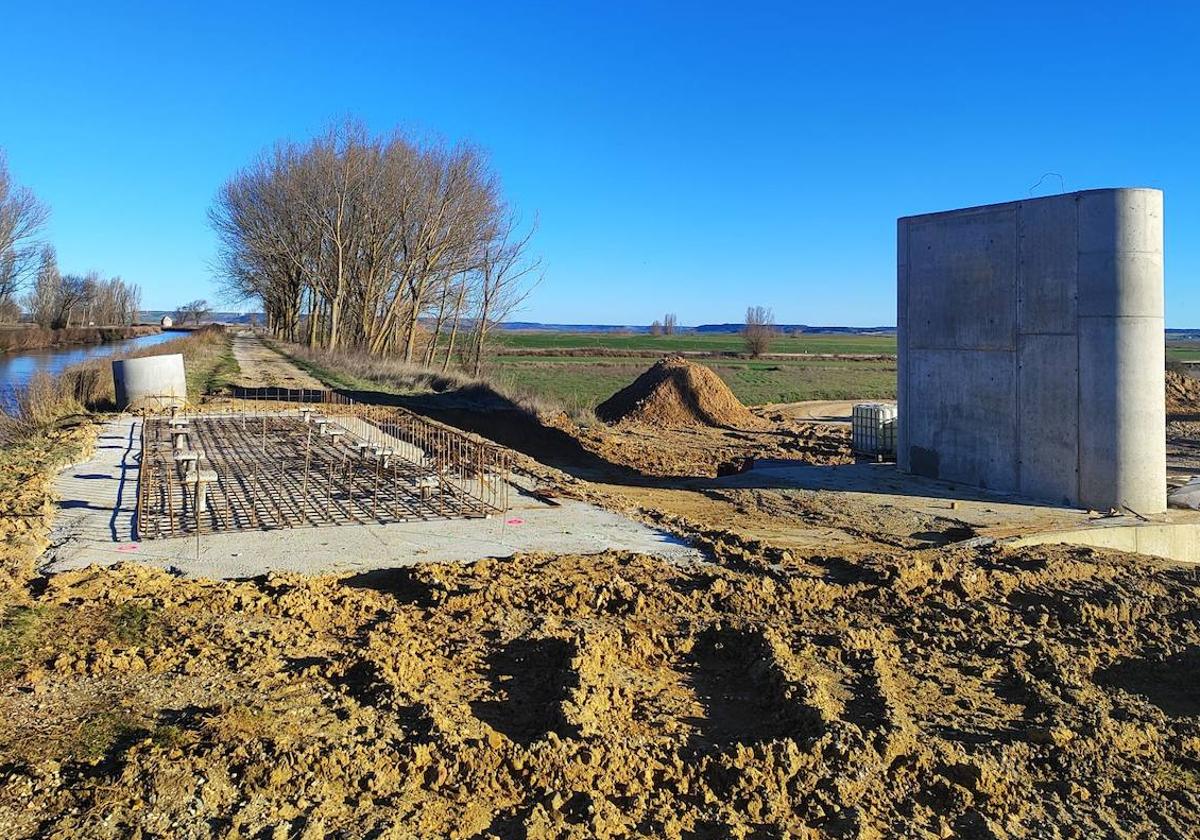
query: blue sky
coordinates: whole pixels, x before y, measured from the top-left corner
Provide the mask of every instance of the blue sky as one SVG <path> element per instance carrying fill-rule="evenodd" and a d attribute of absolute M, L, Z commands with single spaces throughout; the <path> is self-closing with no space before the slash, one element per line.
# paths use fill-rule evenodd
<path fill-rule="evenodd" d="M 478 143 L 489 151 L 512 203 L 541 226 L 535 242 L 546 263 L 545 279 L 518 318 L 541 321 L 640 324 L 673 310 L 684 324 L 740 320 L 747 304 L 772 305 L 780 322 L 861 325 L 894 324 L 896 216 L 1022 198 L 1046 171 L 1061 172 L 1068 190 L 1110 186 L 1152 186 L 1166 190 L 1168 326 L 1200 326 L 1200 13 L 1183 4 L 1059 4 L 545 3 L 205 3 L 15 4 L 4 11 L 5 49 L 0 52 L 0 140 L 15 176 L 52 205 L 51 235 L 65 270 L 98 269 L 140 283 L 146 308 L 168 308 L 199 295 L 215 298 L 206 210 L 222 181 L 278 138 L 304 138 L 349 115 L 382 132 L 395 126 Z M 1059 191 L 1053 177 L 1034 194 Z"/>

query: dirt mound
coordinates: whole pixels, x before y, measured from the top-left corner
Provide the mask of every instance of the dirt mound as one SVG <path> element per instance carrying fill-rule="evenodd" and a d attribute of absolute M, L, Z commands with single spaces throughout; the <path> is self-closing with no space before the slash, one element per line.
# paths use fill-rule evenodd
<path fill-rule="evenodd" d="M 606 422 L 637 421 L 663 426 L 720 426 L 742 428 L 755 428 L 762 422 L 748 411 L 716 373 L 706 367 L 687 360 L 680 356 L 669 356 L 657 362 L 630 385 L 615 394 L 596 408 L 597 417 Z"/>
<path fill-rule="evenodd" d="M 1132 836 L 1186 836 L 1199 803 L 1196 673 L 1200 663 L 1196 576 L 1141 558 L 1050 548 L 1014 553 L 955 548 L 853 558 L 796 559 L 762 545 L 713 543 L 718 564 L 688 569 L 633 555 L 529 556 L 457 566 L 424 565 L 345 580 L 276 575 L 254 582 L 193 581 L 134 566 L 58 574 L 24 605 L 8 604 L 0 699 L 0 836 L 377 837 L 544 838 L 882 837 L 904 824 L 911 836 L 952 837 L 1093 836 L 1119 824 Z"/>
<path fill-rule="evenodd" d="M 1185 372 L 1174 370 L 1166 370 L 1166 405 L 1168 414 L 1193 414 L 1200 413 L 1200 380 Z"/>

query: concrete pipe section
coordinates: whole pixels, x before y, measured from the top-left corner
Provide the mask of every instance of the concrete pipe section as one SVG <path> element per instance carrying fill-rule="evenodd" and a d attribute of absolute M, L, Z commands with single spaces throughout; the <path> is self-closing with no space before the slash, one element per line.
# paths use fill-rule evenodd
<path fill-rule="evenodd" d="M 903 471 L 1051 502 L 1100 510 L 1127 509 L 1143 514 L 1162 512 L 1166 506 L 1164 369 L 1163 196 L 1159 190 L 1132 188 L 1095 190 L 903 218 L 898 221 L 898 464 Z"/>
<path fill-rule="evenodd" d="M 187 390 L 184 364 L 182 354 L 165 354 L 112 361 L 112 367 L 117 406 L 122 410 L 143 407 L 158 408 L 186 404 Z"/>

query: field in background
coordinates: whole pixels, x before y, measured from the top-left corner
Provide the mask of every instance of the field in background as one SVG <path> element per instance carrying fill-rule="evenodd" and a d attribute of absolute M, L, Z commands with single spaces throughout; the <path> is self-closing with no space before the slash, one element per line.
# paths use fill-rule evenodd
<path fill-rule="evenodd" d="M 745 349 L 743 338 L 739 334 L 719 333 L 686 333 L 669 336 L 653 336 L 646 334 L 632 334 L 519 331 L 502 331 L 495 334 L 497 346 L 507 350 L 594 349 L 640 351 L 660 351 L 664 354 L 676 351 L 691 351 L 721 353 L 742 353 Z M 895 335 L 803 334 L 795 336 L 782 336 L 773 343 L 771 353 L 850 354 L 893 354 L 897 351 Z"/>
<path fill-rule="evenodd" d="M 761 361 L 726 359 L 694 359 L 714 370 L 730 387 L 742 402 L 748 405 L 822 399 L 895 399 L 896 362 L 888 360 L 855 361 L 836 359 L 804 361 Z M 492 377 L 505 391 L 536 394 L 571 408 L 591 408 L 631 382 L 655 362 L 650 358 L 594 357 L 503 356 L 496 359 L 492 368 Z"/>
<path fill-rule="evenodd" d="M 693 360 L 712 368 L 746 405 L 821 399 L 890 399 L 895 397 L 896 368 L 894 359 L 848 359 L 819 357 L 840 354 L 895 354 L 895 336 L 809 335 L 780 337 L 772 346 L 771 354 L 811 354 L 811 358 L 740 358 L 720 355 L 744 352 L 741 336 L 726 334 L 684 334 L 671 336 L 589 333 L 513 332 L 496 335 L 501 354 L 492 360 L 489 377 L 508 393 L 532 394 L 574 410 L 588 410 L 625 386 L 653 364 L 656 357 L 674 352 L 715 354 L 711 357 L 695 356 Z"/>
<path fill-rule="evenodd" d="M 1166 347 L 1166 359 L 1169 361 L 1200 361 L 1200 341 L 1168 341 Z"/>

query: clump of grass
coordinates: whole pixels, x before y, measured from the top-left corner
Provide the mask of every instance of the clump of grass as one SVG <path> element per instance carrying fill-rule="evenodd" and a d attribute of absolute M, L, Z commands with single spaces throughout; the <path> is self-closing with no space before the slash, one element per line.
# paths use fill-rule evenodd
<path fill-rule="evenodd" d="M 218 709 L 204 719 L 203 728 L 217 740 L 242 742 L 269 738 L 274 734 L 277 726 L 277 715 L 270 709 L 242 704 L 229 704 Z"/>
<path fill-rule="evenodd" d="M 7 677 L 26 668 L 38 655 L 43 648 L 53 624 L 53 612 L 50 608 L 39 605 L 9 605 L 0 621 L 0 676 Z"/>
<path fill-rule="evenodd" d="M 111 757 L 114 752 L 150 735 L 152 731 L 141 721 L 126 711 L 101 710 L 90 714 L 82 720 L 74 737 L 66 746 L 67 757 L 80 762 L 95 763 Z"/>
<path fill-rule="evenodd" d="M 157 613 L 145 606 L 134 602 L 125 602 L 110 609 L 107 618 L 107 637 L 123 645 L 133 647 L 141 647 L 152 645 L 161 639 L 164 630 L 162 622 Z"/>
<path fill-rule="evenodd" d="M 93 609 L 44 604 L 10 605 L 0 619 L 0 677 L 8 677 L 52 660 L 61 653 L 88 649 L 102 638 L 118 648 L 152 648 L 162 643 L 167 633 L 167 624 L 157 611 L 142 603 L 129 601 Z"/>

